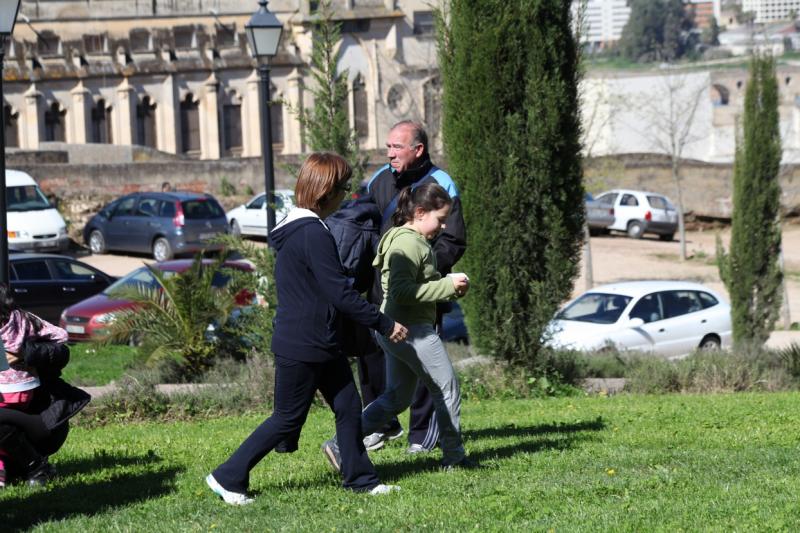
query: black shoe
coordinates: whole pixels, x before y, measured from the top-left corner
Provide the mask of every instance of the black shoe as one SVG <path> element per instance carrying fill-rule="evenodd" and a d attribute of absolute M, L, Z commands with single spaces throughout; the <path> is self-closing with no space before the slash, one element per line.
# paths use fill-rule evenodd
<path fill-rule="evenodd" d="M 471 460 L 466 455 L 462 459 L 454 463 L 448 464 L 443 464 L 441 468 L 445 471 L 451 471 L 463 469 L 478 469 L 483 467 L 476 461 Z"/>
<path fill-rule="evenodd" d="M 33 470 L 26 474 L 26 484 L 30 486 L 45 486 L 56 474 L 55 468 L 47 462 L 45 457 L 44 463 L 40 465 Z"/>

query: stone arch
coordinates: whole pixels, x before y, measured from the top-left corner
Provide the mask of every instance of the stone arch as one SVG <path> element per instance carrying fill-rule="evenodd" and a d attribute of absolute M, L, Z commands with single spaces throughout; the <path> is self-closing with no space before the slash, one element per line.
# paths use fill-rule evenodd
<path fill-rule="evenodd" d="M 713 84 L 711 88 L 711 97 L 712 105 L 717 106 L 725 106 L 729 105 L 730 101 L 730 93 L 728 89 L 724 85 L 720 84 Z"/>

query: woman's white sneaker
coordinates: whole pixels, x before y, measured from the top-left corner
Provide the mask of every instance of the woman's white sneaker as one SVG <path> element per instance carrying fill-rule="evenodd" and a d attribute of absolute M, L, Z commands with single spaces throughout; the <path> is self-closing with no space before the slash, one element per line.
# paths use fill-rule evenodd
<path fill-rule="evenodd" d="M 392 492 L 400 491 L 400 487 L 396 485 L 379 484 L 369 491 L 369 495 L 379 495 L 388 494 Z"/>
<path fill-rule="evenodd" d="M 210 489 L 216 494 L 221 497 L 224 502 L 233 505 L 245 505 L 253 503 L 256 500 L 248 497 L 244 494 L 226 490 L 219 484 L 212 474 L 209 474 L 206 478 L 206 482 Z"/>

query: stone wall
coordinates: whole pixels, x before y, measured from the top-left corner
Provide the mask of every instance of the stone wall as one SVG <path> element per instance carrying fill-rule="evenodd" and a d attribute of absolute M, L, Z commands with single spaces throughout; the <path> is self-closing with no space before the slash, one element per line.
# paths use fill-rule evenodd
<path fill-rule="evenodd" d="M 666 195 L 675 203 L 677 199 L 676 187 L 671 175 L 670 161 L 667 157 L 650 154 L 630 154 L 626 155 L 593 158 L 586 161 L 586 189 L 594 194 L 613 188 L 626 188 L 652 191 Z M 681 169 L 684 211 L 706 216 L 727 218 L 731 216 L 733 183 L 733 166 L 729 164 L 715 164 L 685 159 L 681 164 Z M 781 203 L 786 210 L 793 210 L 800 206 L 800 165 L 783 165 L 781 178 L 782 194 Z"/>

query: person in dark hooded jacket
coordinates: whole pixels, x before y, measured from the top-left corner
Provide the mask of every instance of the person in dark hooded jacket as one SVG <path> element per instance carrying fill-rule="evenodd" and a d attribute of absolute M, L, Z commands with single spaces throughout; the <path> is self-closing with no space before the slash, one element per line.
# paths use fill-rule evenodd
<path fill-rule="evenodd" d="M 407 334 L 406 328 L 380 312 L 377 307 L 367 302 L 351 287 L 344 272 L 333 237 L 322 220 L 335 211 L 344 198 L 352 172 L 345 160 L 336 154 L 320 153 L 309 156 L 300 169 L 295 194 L 297 207 L 270 233 L 269 243 L 277 252 L 275 279 L 278 300 L 271 347 L 275 357 L 274 413 L 246 439 L 227 461 L 216 468 L 206 479 L 208 486 L 228 504 L 242 505 L 253 502 L 247 495 L 250 470 L 285 437 L 298 433 L 304 423 L 316 391 L 320 391 L 335 413 L 344 487 L 359 492 L 382 495 L 398 488 L 381 484 L 363 444 L 361 426 L 361 401 L 346 357 L 337 334 L 342 316 L 371 328 L 397 342 L 404 340 Z"/>

